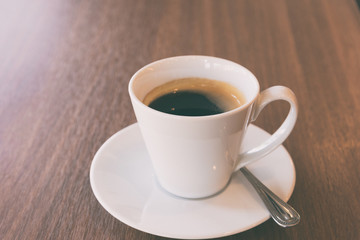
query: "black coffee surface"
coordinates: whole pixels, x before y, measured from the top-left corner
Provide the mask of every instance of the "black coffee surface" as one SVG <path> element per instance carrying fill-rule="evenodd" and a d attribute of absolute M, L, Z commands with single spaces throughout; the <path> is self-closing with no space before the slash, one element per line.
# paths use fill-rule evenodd
<path fill-rule="evenodd" d="M 176 115 L 189 116 L 204 116 L 217 114 L 225 112 L 220 108 L 212 101 L 205 95 L 201 93 L 190 91 L 178 91 L 176 92 L 172 92 L 159 97 L 152 101 L 148 106 L 154 109 L 162 112 Z"/>

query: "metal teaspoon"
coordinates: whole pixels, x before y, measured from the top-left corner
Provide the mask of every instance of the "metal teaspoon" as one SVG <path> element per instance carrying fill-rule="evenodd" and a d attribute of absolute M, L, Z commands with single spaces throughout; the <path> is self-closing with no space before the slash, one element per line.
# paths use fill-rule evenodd
<path fill-rule="evenodd" d="M 288 204 L 282 200 L 256 178 L 246 167 L 242 167 L 240 170 L 255 189 L 265 204 L 270 213 L 271 216 L 275 222 L 279 225 L 283 227 L 290 227 L 295 225 L 300 222 L 300 216 L 296 210 Z"/>

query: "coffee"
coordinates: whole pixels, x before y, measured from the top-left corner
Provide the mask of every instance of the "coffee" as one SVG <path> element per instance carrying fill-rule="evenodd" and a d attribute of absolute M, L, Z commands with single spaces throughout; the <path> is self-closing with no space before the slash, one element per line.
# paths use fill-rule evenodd
<path fill-rule="evenodd" d="M 204 78 L 185 78 L 173 80 L 155 88 L 146 95 L 143 101 L 143 103 L 156 110 L 166 113 L 185 116 L 204 116 L 218 114 L 234 109 L 245 103 L 245 99 L 239 90 L 228 83 Z"/>

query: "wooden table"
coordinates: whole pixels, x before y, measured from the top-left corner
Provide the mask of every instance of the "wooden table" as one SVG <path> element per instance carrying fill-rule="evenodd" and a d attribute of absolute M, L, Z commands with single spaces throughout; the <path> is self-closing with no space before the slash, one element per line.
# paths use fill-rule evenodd
<path fill-rule="evenodd" d="M 89 170 L 94 154 L 111 135 L 136 121 L 127 91 L 128 82 L 133 73 L 141 67 L 155 60 L 176 55 L 200 54 L 221 57 L 237 62 L 251 70 L 257 77 L 263 89 L 273 85 L 284 85 L 293 89 L 299 100 L 300 114 L 295 129 L 284 144 L 291 155 L 296 166 L 297 178 L 295 189 L 289 203 L 297 209 L 302 217 L 301 223 L 293 228 L 283 229 L 270 220 L 250 230 L 223 239 L 360 239 L 360 54 L 360 13 L 355 1 L 326 0 L 232 1 L 206 1 L 154 0 L 118 1 L 18 0 L 0 2 L 0 239 L 164 239 L 134 229 L 117 220 L 104 210 L 94 196 L 89 183 Z M 286 104 L 279 102 L 267 107 L 255 124 L 272 133 L 286 116 Z"/>

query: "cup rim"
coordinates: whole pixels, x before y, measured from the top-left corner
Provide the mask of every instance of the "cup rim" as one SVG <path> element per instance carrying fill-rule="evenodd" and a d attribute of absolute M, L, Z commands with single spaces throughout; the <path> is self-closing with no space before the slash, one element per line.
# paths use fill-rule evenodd
<path fill-rule="evenodd" d="M 148 111 L 152 112 L 154 114 L 160 115 L 171 118 L 178 119 L 200 120 L 203 119 L 215 119 L 225 117 L 234 114 L 243 110 L 247 108 L 253 104 L 259 94 L 260 90 L 260 86 L 258 81 L 255 75 L 249 70 L 243 66 L 233 61 L 222 58 L 212 56 L 200 55 L 179 55 L 181 56 L 176 56 L 160 59 L 152 62 L 144 66 L 135 72 L 131 78 L 128 85 L 128 91 L 131 98 L 133 102 L 140 106 Z M 190 116 L 178 115 L 162 112 L 149 107 L 140 100 L 133 91 L 133 83 L 140 73 L 154 65 L 163 62 L 180 58 L 206 58 L 215 60 L 219 61 L 228 62 L 236 65 L 243 70 L 244 70 L 253 77 L 256 81 L 255 80 L 257 90 L 255 96 L 244 104 L 234 109 L 221 113 L 212 115 L 200 116 Z"/>

